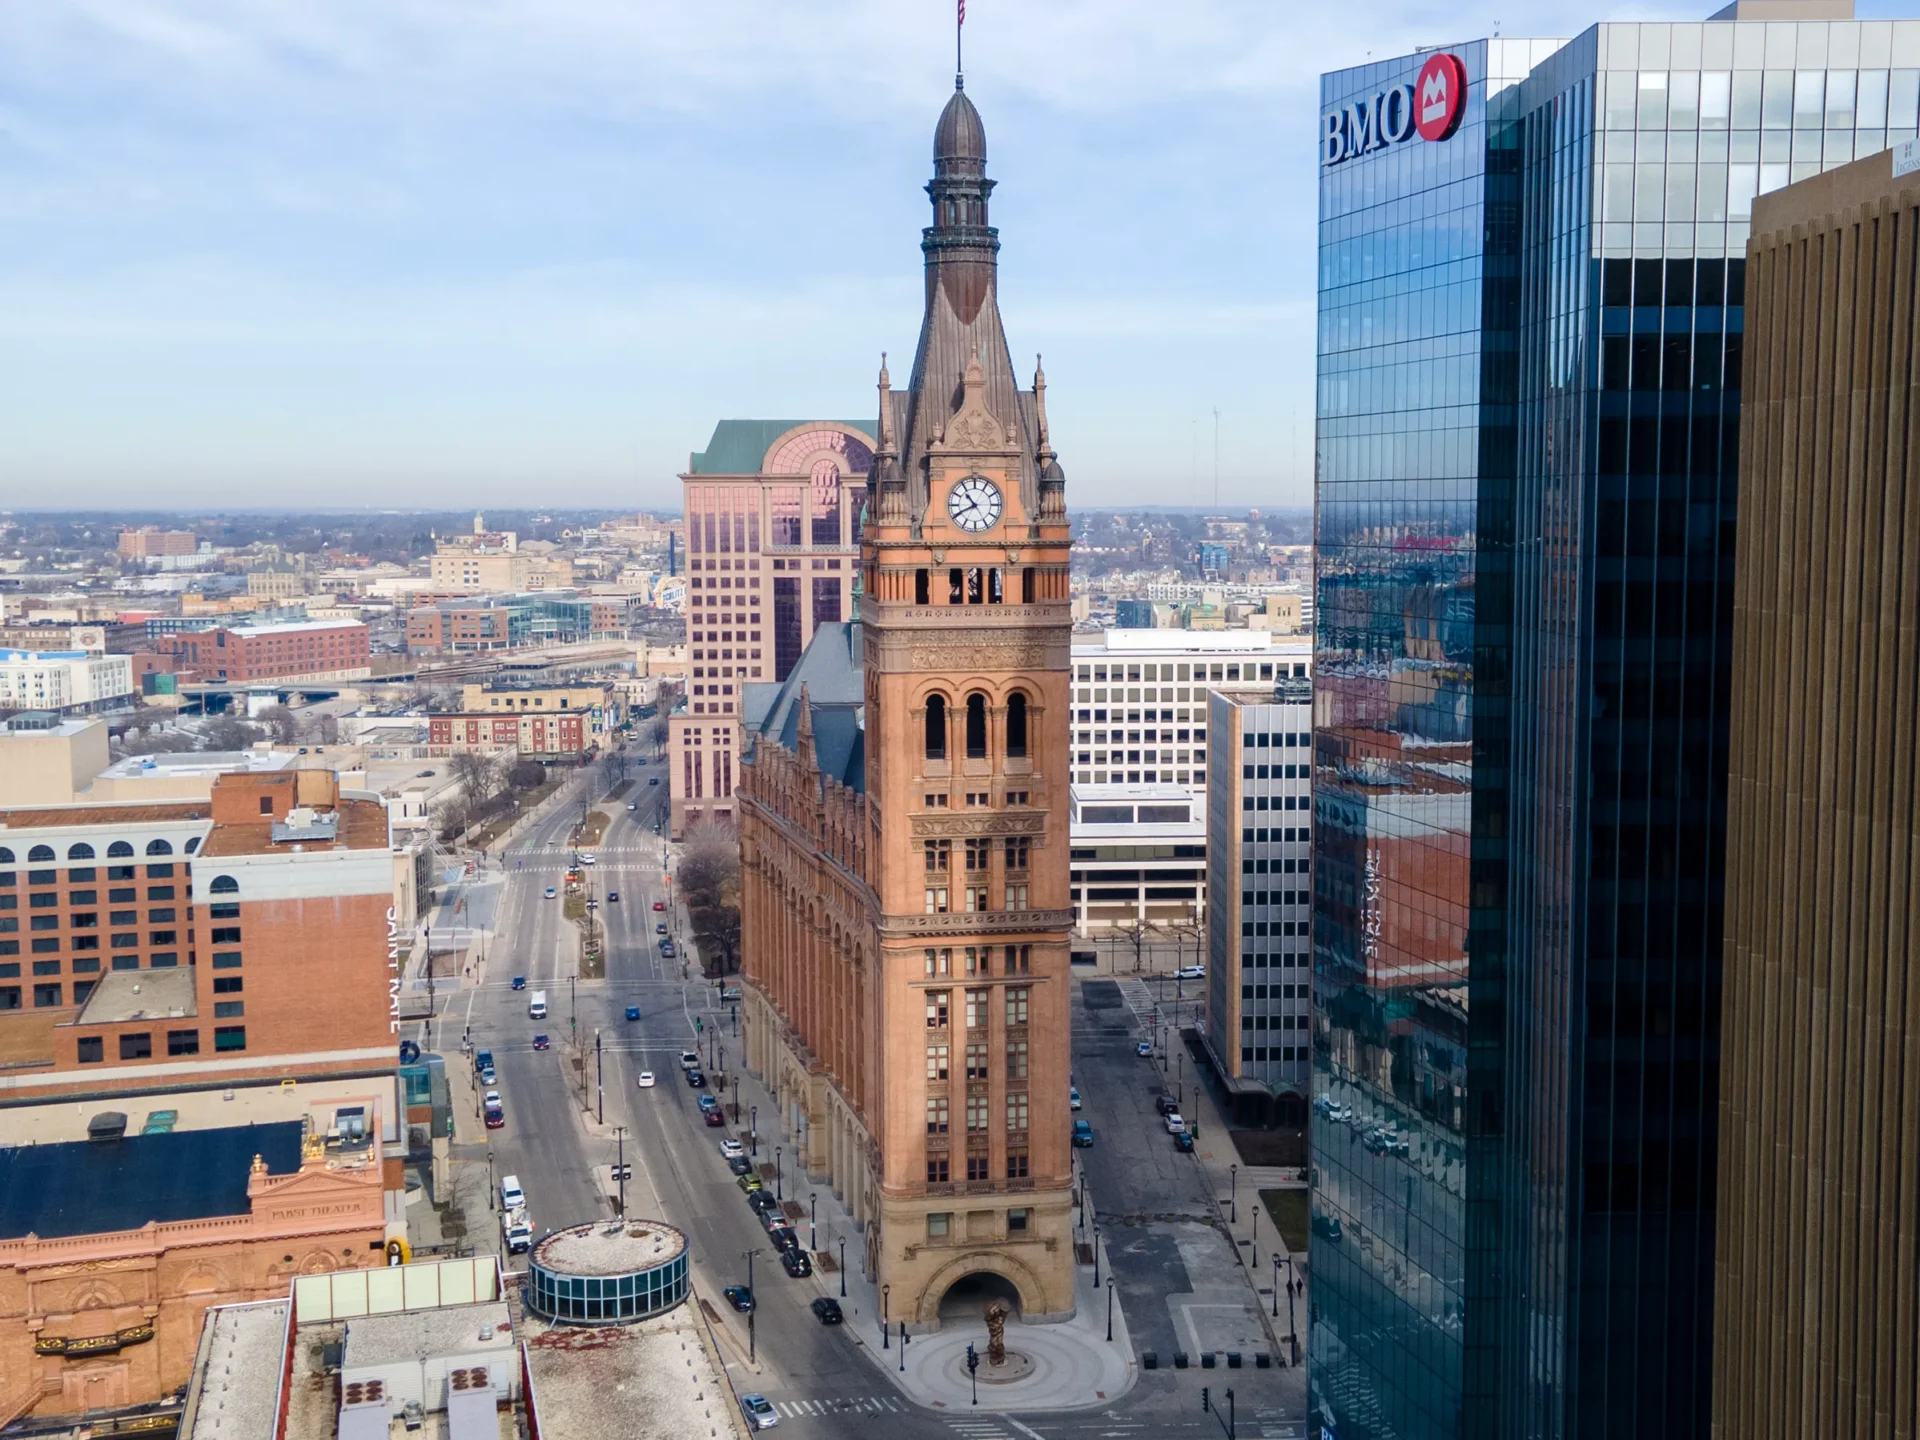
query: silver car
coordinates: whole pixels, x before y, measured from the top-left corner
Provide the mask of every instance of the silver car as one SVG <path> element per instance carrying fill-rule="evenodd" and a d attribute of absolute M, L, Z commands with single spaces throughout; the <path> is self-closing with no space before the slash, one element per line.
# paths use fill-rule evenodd
<path fill-rule="evenodd" d="M 746 1394 L 741 1397 L 741 1406 L 748 1424 L 752 1428 L 762 1429 L 775 1427 L 779 1422 L 779 1414 L 766 1398 L 758 1394 Z"/>

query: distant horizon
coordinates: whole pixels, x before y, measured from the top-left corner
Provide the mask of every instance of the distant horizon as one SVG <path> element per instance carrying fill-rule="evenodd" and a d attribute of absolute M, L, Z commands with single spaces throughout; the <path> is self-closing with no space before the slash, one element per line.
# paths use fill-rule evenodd
<path fill-rule="evenodd" d="M 328 516 L 333 515 L 472 516 L 472 509 L 457 506 L 403 507 L 364 505 L 298 506 L 216 505 L 129 510 L 123 507 L 72 507 L 0 506 L 0 517 L 23 516 L 93 518 L 106 517 L 120 529 L 134 529 L 166 519 L 187 520 L 225 516 Z M 1310 513 L 1311 503 L 1267 505 L 1223 502 L 1219 505 L 1164 505 L 1158 504 L 1069 506 L 1069 514 L 1182 514 L 1199 515 L 1256 510 L 1264 514 Z M 665 519 L 685 518 L 680 507 L 646 506 L 622 506 L 524 507 L 497 505 L 486 508 L 506 517 L 537 513 L 584 518 L 638 514 Z"/>

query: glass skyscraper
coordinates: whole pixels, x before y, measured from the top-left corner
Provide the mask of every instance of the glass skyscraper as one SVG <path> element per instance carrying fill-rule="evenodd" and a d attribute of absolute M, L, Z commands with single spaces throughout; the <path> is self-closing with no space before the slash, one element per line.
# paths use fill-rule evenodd
<path fill-rule="evenodd" d="M 1691 1437 L 1707 1433 L 1731 620 L 1745 247 L 1753 195 L 1914 137 L 1920 104 L 1920 23 L 1735 18 L 1596 26 L 1569 42 L 1491 38 L 1336 72 L 1322 77 L 1318 369 L 1314 1107 L 1311 1376 L 1315 1422 L 1352 1437 Z"/>

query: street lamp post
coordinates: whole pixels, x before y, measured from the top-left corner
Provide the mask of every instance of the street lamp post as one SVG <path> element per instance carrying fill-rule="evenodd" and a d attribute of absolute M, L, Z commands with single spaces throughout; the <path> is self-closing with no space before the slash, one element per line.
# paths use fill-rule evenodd
<path fill-rule="evenodd" d="M 1106 1287 L 1108 1297 L 1107 1314 L 1107 1332 L 1106 1336 L 1108 1343 L 1113 1341 L 1113 1300 L 1114 1278 L 1109 1274 Z"/>
<path fill-rule="evenodd" d="M 750 1106 L 750 1153 L 752 1157 L 757 1158 L 757 1106 Z"/>
<path fill-rule="evenodd" d="M 839 1239 L 839 1250 L 840 1294 L 843 1299 L 847 1296 L 846 1281 L 845 1252 L 846 1240 L 842 1235 Z"/>
<path fill-rule="evenodd" d="M 899 1371 L 903 1374 L 905 1369 L 904 1360 L 905 1350 L 910 1338 L 906 1331 L 904 1318 L 899 1324 Z"/>
<path fill-rule="evenodd" d="M 733 1094 L 733 1118 L 736 1125 L 739 1117 L 738 1092 L 738 1074 L 732 1077 L 731 1086 Z"/>
<path fill-rule="evenodd" d="M 488 1176 L 488 1196 L 490 1210 L 497 1207 L 498 1200 L 497 1191 L 494 1184 L 494 1153 L 490 1147 L 487 1152 Z"/>
<path fill-rule="evenodd" d="M 810 1192 L 809 1198 L 810 1214 L 810 1238 L 809 1251 L 817 1251 L 817 1192 Z"/>
<path fill-rule="evenodd" d="M 776 1201 L 783 1201 L 783 1195 L 781 1189 L 782 1163 L 781 1165 L 782 1150 L 781 1146 L 776 1145 L 774 1150 L 776 1174 Z"/>
<path fill-rule="evenodd" d="M 750 1305 L 747 1315 L 749 1334 L 749 1355 L 750 1363 L 755 1363 L 755 1313 L 757 1309 L 757 1299 L 753 1295 L 753 1251 L 744 1252 L 747 1263 L 747 1289 Z"/>
<path fill-rule="evenodd" d="M 596 1027 L 595 1036 L 596 1074 L 596 1123 L 604 1123 L 604 1074 L 602 1040 L 600 1031 Z"/>
<path fill-rule="evenodd" d="M 1276 1253 L 1272 1256 L 1273 1278 L 1273 1297 L 1272 1318 L 1277 1319 L 1280 1288 L 1280 1268 L 1283 1259 Z M 1291 1299 L 1289 1291 L 1290 1304 Z"/>
<path fill-rule="evenodd" d="M 1092 1240 L 1094 1271 L 1093 1283 L 1096 1289 L 1101 1285 L 1100 1275 L 1099 1225 L 1096 1221 L 1092 1227 Z"/>
<path fill-rule="evenodd" d="M 889 1306 L 890 1284 L 883 1284 L 881 1288 L 882 1308 L 882 1329 L 883 1349 L 889 1348 Z"/>
<path fill-rule="evenodd" d="M 1230 1223 L 1237 1223 L 1237 1164 L 1230 1164 Z M 1255 1222 L 1257 1228 L 1257 1218 Z"/>
<path fill-rule="evenodd" d="M 967 1365 L 972 1383 L 972 1405 L 977 1406 L 978 1402 L 977 1393 L 977 1371 L 979 1363 L 979 1358 L 973 1342 L 969 1342 L 967 1348 Z"/>
<path fill-rule="evenodd" d="M 1289 1256 L 1287 1260 L 1288 1272 L 1287 1288 L 1289 1319 L 1289 1337 L 1290 1361 L 1297 1365 L 1299 1361 L 1299 1346 L 1295 1324 L 1294 1295 L 1296 1282 L 1295 1275 L 1295 1265 Z"/>

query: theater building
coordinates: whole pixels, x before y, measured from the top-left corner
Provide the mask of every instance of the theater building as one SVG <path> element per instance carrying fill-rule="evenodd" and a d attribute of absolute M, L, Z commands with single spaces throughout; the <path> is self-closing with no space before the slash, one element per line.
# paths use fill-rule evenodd
<path fill-rule="evenodd" d="M 1043 378 L 1018 386 L 996 303 L 997 232 L 988 225 L 983 124 L 964 93 L 954 94 L 935 131 L 934 224 L 924 232 L 926 311 L 909 388 L 895 392 L 883 363 L 867 515 L 860 532 L 858 618 L 824 624 L 782 683 L 745 686 L 738 804 L 743 862 L 746 1062 L 776 1093 L 810 1178 L 839 1192 L 865 1230 L 864 1269 L 890 1290 L 893 1319 L 932 1328 L 951 1297 L 1001 1296 L 1025 1319 L 1064 1318 L 1075 1309 L 1069 1134 L 1069 537 L 1062 472 L 1047 436 Z"/>

